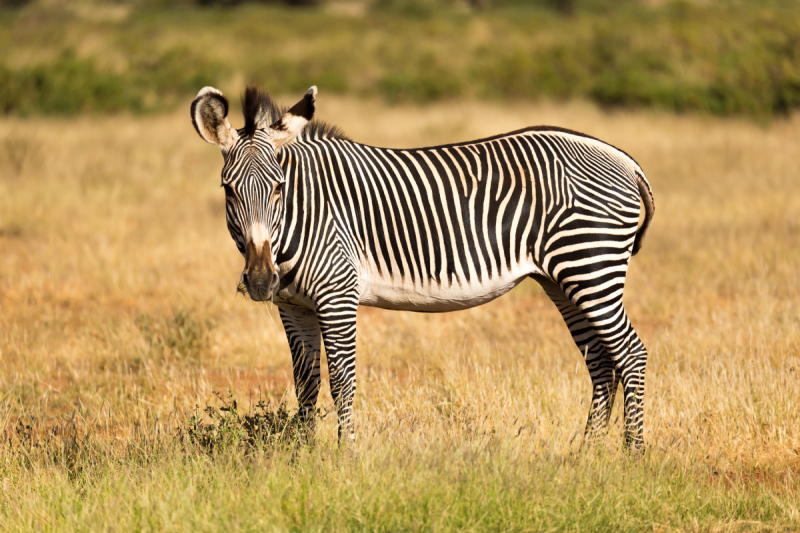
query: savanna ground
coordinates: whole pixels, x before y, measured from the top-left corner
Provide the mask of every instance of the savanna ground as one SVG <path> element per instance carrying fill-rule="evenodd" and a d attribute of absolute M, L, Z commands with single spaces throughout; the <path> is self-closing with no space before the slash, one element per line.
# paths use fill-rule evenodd
<path fill-rule="evenodd" d="M 656 195 L 656 218 L 642 252 L 632 262 L 624 301 L 649 351 L 644 456 L 632 458 L 620 450 L 620 407 L 615 406 L 609 439 L 591 450 L 580 446 L 590 395 L 589 375 L 558 313 L 537 285 L 528 282 L 493 303 L 472 310 L 435 316 L 362 308 L 359 317 L 355 448 L 339 451 L 333 414 L 322 417 L 313 446 L 275 437 L 247 447 L 231 412 L 217 411 L 213 422 L 201 409 L 226 405 L 212 393 L 237 399 L 239 413 L 253 412 L 258 398 L 295 408 L 290 357 L 276 309 L 236 294 L 242 261 L 225 228 L 219 152 L 196 137 L 186 110 L 160 116 L 7 119 L 0 122 L 0 416 L 4 443 L 0 449 L 0 528 L 11 531 L 303 531 L 307 530 L 430 531 L 648 530 L 663 531 L 787 531 L 800 529 L 800 176 L 798 115 L 763 127 L 747 121 L 637 112 L 603 112 L 588 104 L 514 104 L 506 107 L 468 100 L 416 107 L 330 96 L 320 87 L 318 115 L 343 127 L 354 139 L 378 145 L 411 146 L 467 140 L 535 124 L 554 124 L 590 133 L 625 149 L 644 167 Z M 326 376 L 320 406 L 323 414 L 333 409 Z M 189 438 L 203 419 L 206 442 Z"/>

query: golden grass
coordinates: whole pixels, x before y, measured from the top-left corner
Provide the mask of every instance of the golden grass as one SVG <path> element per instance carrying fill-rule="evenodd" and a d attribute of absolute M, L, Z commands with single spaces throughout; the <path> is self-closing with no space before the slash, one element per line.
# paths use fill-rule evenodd
<path fill-rule="evenodd" d="M 215 401 L 211 392 L 231 389 L 240 400 L 261 387 L 269 397 L 293 396 L 289 352 L 276 310 L 235 294 L 243 262 L 225 229 L 223 193 L 217 186 L 222 157 L 197 137 L 185 111 L 151 118 L 99 117 L 74 120 L 5 120 L 0 125 L 0 416 L 6 431 L 22 416 L 33 415 L 55 422 L 74 411 L 123 443 L 142 420 L 186 420 L 194 406 Z M 696 467 L 708 483 L 724 483 L 733 476 L 800 495 L 800 202 L 800 116 L 765 128 L 747 122 L 647 113 L 603 113 L 588 105 L 522 104 L 506 107 L 476 102 L 456 102 L 427 107 L 388 107 L 377 102 L 327 97 L 322 90 L 318 115 L 341 126 L 356 140 L 378 145 L 415 146 L 477 138 L 533 124 L 553 124 L 586 132 L 619 146 L 637 159 L 655 189 L 656 218 L 642 252 L 632 261 L 625 298 L 628 312 L 651 354 L 647 377 L 645 439 L 651 449 L 674 463 Z M 359 317 L 356 416 L 358 444 L 368 451 L 388 442 L 397 449 L 417 449 L 439 442 L 455 443 L 478 434 L 525 440 L 525 450 L 564 454 L 579 448 L 590 396 L 589 376 L 555 308 L 535 283 L 525 283 L 504 298 L 474 310 L 438 315 L 413 314 L 362 308 Z M 320 439 L 334 439 L 334 417 L 326 417 L 319 430 Z M 615 449 L 621 441 L 618 405 L 608 446 Z M 800 505 L 782 504 L 788 520 L 800 521 Z M 323 409 L 333 408 L 326 382 L 320 398 Z"/>

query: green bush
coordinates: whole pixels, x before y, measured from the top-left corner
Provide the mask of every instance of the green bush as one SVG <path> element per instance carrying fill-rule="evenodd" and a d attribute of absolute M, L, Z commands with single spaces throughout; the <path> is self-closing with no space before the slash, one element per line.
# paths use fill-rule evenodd
<path fill-rule="evenodd" d="M 257 1 L 197 8 L 199 0 L 131 0 L 129 16 L 115 22 L 94 23 L 62 11 L 48 15 L 45 6 L 29 6 L 0 15 L 0 72 L 0 112 L 7 114 L 149 111 L 183 105 L 204 85 L 222 86 L 231 79 L 257 82 L 276 93 L 298 93 L 315 84 L 324 92 L 377 95 L 393 102 L 427 102 L 463 96 L 492 99 L 585 98 L 607 107 L 654 107 L 678 112 L 697 111 L 722 115 L 736 114 L 762 118 L 788 113 L 800 106 L 800 4 L 778 0 L 733 0 L 710 3 L 675 1 L 651 8 L 638 1 L 584 0 L 473 0 L 365 0 L 367 9 L 357 16 L 339 14 L 325 6 L 303 10 L 289 9 L 280 2 Z M 93 55 L 71 52 L 78 34 L 105 44 Z M 19 63 L 16 53 L 53 59 Z"/>
<path fill-rule="evenodd" d="M 401 71 L 389 72 L 378 81 L 376 87 L 378 93 L 393 102 L 402 101 L 411 101 L 420 103 L 456 97 L 461 95 L 463 91 L 463 83 L 459 78 L 459 74 L 448 69 L 446 65 L 440 63 L 434 55 L 429 53 L 411 63 Z"/>
<path fill-rule="evenodd" d="M 326 59 L 313 57 L 294 61 L 278 58 L 267 58 L 247 74 L 248 82 L 253 82 L 269 88 L 273 91 L 277 89 L 283 92 L 298 93 L 303 93 L 312 85 L 324 87 L 326 91 L 344 93 L 350 89 L 344 70 L 335 62 L 324 61 Z"/>
<path fill-rule="evenodd" d="M 66 114 L 82 111 L 115 111 L 125 109 L 140 110 L 142 101 L 140 96 L 126 84 L 122 77 L 113 73 L 98 70 L 92 60 L 79 58 L 72 51 L 66 51 L 51 63 L 40 64 L 16 70 L 0 66 L 0 107 L 5 113 L 28 114 L 32 112 Z"/>
<path fill-rule="evenodd" d="M 57 114 L 72 114 L 83 112 L 149 111 L 167 108 L 206 85 L 216 82 L 225 71 L 220 63 L 196 58 L 186 48 L 178 47 L 160 54 L 133 60 L 129 72 L 114 72 L 99 68 L 94 58 L 80 58 L 69 48 L 52 61 L 37 64 L 14 70 L 0 64 L 0 108 L 4 114 L 28 115 L 34 113 Z"/>

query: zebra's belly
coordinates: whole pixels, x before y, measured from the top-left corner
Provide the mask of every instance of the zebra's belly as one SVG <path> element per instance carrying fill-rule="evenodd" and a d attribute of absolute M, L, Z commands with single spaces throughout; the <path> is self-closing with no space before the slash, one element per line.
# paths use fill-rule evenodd
<path fill-rule="evenodd" d="M 380 276 L 373 272 L 362 276 L 359 303 L 363 305 L 388 309 L 422 312 L 446 312 L 471 308 L 491 301 L 508 292 L 534 272 L 521 269 L 517 271 L 510 271 L 482 282 L 464 283 L 460 284 L 414 283 L 409 279 L 400 280 Z"/>

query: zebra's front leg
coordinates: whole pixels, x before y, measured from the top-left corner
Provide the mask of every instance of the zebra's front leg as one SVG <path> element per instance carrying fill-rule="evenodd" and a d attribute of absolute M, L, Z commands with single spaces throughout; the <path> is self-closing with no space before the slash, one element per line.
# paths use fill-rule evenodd
<path fill-rule="evenodd" d="M 313 435 L 315 423 L 314 413 L 320 388 L 320 329 L 316 313 L 310 309 L 299 307 L 283 307 L 279 310 L 292 354 L 293 371 L 296 393 L 298 399 L 300 420 L 305 426 L 310 435 Z"/>
<path fill-rule="evenodd" d="M 356 326 L 357 296 L 353 297 L 344 296 L 339 298 L 332 298 L 325 304 L 318 307 L 317 313 L 328 362 L 331 392 L 337 410 L 339 427 L 338 433 L 340 444 L 354 441 L 354 430 L 352 416 L 353 401 L 356 390 L 355 356 L 356 344 Z"/>

